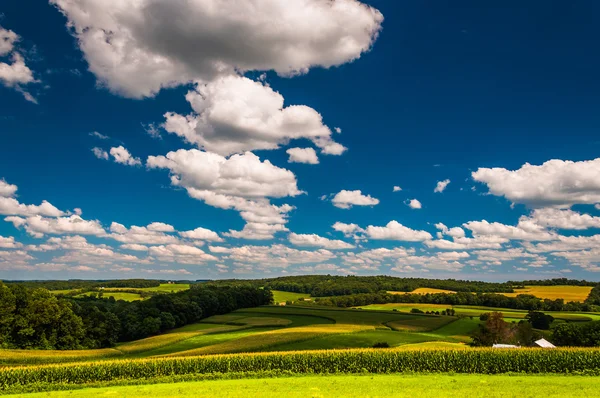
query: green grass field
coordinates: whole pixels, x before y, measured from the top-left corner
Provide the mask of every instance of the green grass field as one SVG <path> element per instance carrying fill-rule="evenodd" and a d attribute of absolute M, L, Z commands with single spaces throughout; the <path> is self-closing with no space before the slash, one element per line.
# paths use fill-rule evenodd
<path fill-rule="evenodd" d="M 0 350 L 0 366 L 26 365 L 113 360 L 169 356 L 189 356 L 249 352 L 316 350 L 325 349 L 367 348 L 382 342 L 397 348 L 420 347 L 423 343 L 427 348 L 439 344 L 449 347 L 465 347 L 471 340 L 470 336 L 480 324 L 479 314 L 495 310 L 491 308 L 456 306 L 456 311 L 461 317 L 414 314 L 409 312 L 413 307 L 425 310 L 445 310 L 448 305 L 384 304 L 368 306 L 363 309 L 341 309 L 326 307 L 302 306 L 266 306 L 235 311 L 229 314 L 210 317 L 197 324 L 190 325 L 159 335 L 136 341 L 119 344 L 114 348 L 99 350 L 67 351 L 20 350 Z M 583 320 L 600 319 L 600 314 L 553 313 L 558 319 Z M 503 310 L 508 320 L 520 321 L 526 315 L 527 311 Z"/>
<path fill-rule="evenodd" d="M 290 301 L 295 302 L 299 299 L 302 298 L 306 299 L 311 297 L 310 294 L 304 293 L 297 293 L 281 291 L 273 290 L 272 292 L 273 294 L 275 304 L 276 303 L 278 303 Z"/>
<path fill-rule="evenodd" d="M 355 375 L 311 376 L 259 379 L 221 380 L 97 388 L 29 394 L 21 395 L 26 397 L 72 398 L 96 396 L 125 397 L 131 398 L 152 396 L 161 397 L 216 397 L 221 396 L 246 398 L 251 397 L 413 397 L 427 398 L 450 397 L 495 398 L 518 397 L 522 398 L 543 396 L 548 398 L 579 397 L 589 397 L 596 396 L 600 383 L 599 377 L 550 375 L 537 376 L 529 375 L 525 376 L 451 375 L 440 374 L 430 375 L 399 374 L 397 375 Z"/>

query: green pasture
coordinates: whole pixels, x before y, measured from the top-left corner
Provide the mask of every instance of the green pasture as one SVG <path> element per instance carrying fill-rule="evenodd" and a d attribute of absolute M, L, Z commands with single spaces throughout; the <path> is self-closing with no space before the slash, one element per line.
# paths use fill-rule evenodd
<path fill-rule="evenodd" d="M 422 398 L 465 397 L 475 398 L 538 397 L 542 396 L 547 398 L 580 397 L 586 398 L 596 396 L 600 383 L 600 378 L 589 376 L 536 375 L 504 375 L 395 374 L 391 375 L 355 375 L 309 376 L 258 379 L 214 380 L 191 382 L 126 386 L 119 386 L 27 394 L 21 395 L 26 397 L 71 398 L 81 398 L 93 396 L 126 397 L 130 398 L 154 396 L 159 397 L 216 397 L 221 396 L 246 398 L 253 397 L 382 397 L 418 397 Z"/>

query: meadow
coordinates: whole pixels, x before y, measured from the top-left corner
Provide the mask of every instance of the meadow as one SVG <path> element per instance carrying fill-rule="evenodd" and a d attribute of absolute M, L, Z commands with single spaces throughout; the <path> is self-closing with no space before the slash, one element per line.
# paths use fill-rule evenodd
<path fill-rule="evenodd" d="M 347 375 L 288 377 L 259 379 L 223 380 L 213 380 L 177 383 L 111 387 L 31 394 L 30 397 L 69 398 L 87 397 L 91 395 L 139 397 L 156 396 L 205 397 L 225 396 L 230 397 L 264 397 L 267 390 L 269 396 L 303 397 L 310 396 L 364 397 L 371 396 L 379 397 L 396 396 L 429 398 L 467 396 L 475 398 L 531 397 L 542 396 L 551 398 L 595 396 L 600 383 L 597 377 L 584 376 L 570 377 L 558 375 L 529 376 L 515 375 L 433 375 L 396 374 L 392 375 Z"/>
<path fill-rule="evenodd" d="M 99 294 L 97 293 L 102 291 L 103 298 L 107 299 L 113 296 L 115 300 L 133 301 L 142 300 L 145 298 L 140 294 L 131 291 L 161 293 L 174 293 L 187 290 L 190 288 L 190 284 L 160 284 L 160 286 L 145 288 L 107 288 L 98 290 L 83 292 L 80 294 L 74 296 L 75 298 Z M 69 290 L 54 290 L 50 292 L 59 295 L 69 294 L 75 292 L 80 291 L 80 289 L 73 289 Z"/>

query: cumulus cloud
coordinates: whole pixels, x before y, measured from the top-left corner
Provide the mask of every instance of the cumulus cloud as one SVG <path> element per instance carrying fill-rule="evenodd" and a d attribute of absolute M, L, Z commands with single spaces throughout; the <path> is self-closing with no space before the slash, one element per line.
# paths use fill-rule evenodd
<path fill-rule="evenodd" d="M 366 234 L 370 239 L 379 240 L 394 240 L 412 242 L 423 242 L 432 239 L 431 234 L 425 231 L 414 230 L 407 227 L 394 220 L 388 223 L 385 227 L 373 226 L 371 225 L 366 228 Z"/>
<path fill-rule="evenodd" d="M 109 237 L 119 242 L 127 244 L 152 244 L 159 245 L 179 243 L 179 239 L 175 236 L 165 233 L 174 231 L 170 225 L 161 223 L 152 223 L 146 227 L 134 225 L 128 228 L 121 224 L 116 222 L 111 223 Z"/>
<path fill-rule="evenodd" d="M 356 190 L 350 191 L 346 190 L 342 190 L 334 196 L 332 200 L 332 204 L 336 207 L 343 209 L 349 209 L 353 206 L 374 206 L 379 204 L 380 202 L 378 199 L 374 198 L 369 195 L 363 195 L 361 190 Z"/>
<path fill-rule="evenodd" d="M 37 104 L 37 100 L 29 93 L 22 88 L 23 85 L 37 82 L 30 68 L 25 63 L 23 56 L 15 50 L 15 43 L 21 38 L 14 32 L 0 27 L 0 56 L 10 56 L 11 63 L 0 62 L 0 81 L 5 87 L 14 88 L 23 95 L 26 100 Z"/>
<path fill-rule="evenodd" d="M 29 234 L 35 237 L 41 237 L 47 234 L 52 234 L 56 235 L 69 234 L 92 235 L 103 236 L 106 234 L 99 221 L 95 220 L 89 221 L 84 219 L 77 215 L 73 215 L 66 217 L 48 218 L 38 215 L 25 218 L 14 216 L 5 218 L 6 221 L 12 222 L 15 227 L 24 227 Z"/>
<path fill-rule="evenodd" d="M 14 31 L 3 29 L 5 28 L 0 27 L 0 57 L 10 53 L 14 47 L 14 43 L 20 38 Z"/>
<path fill-rule="evenodd" d="M 348 224 L 340 222 L 336 222 L 332 227 L 335 231 L 342 232 L 346 237 L 350 237 L 357 236 L 354 234 L 366 232 L 361 228 L 356 224 Z"/>
<path fill-rule="evenodd" d="M 274 232 L 287 230 L 282 224 L 287 223 L 287 214 L 294 208 L 286 204 L 278 206 L 270 204 L 269 198 L 280 198 L 299 195 L 303 192 L 298 189 L 295 175 L 291 171 L 274 166 L 267 160 L 261 161 L 259 157 L 251 152 L 226 158 L 217 154 L 192 149 L 170 152 L 165 156 L 149 156 L 146 165 L 150 168 L 161 168 L 170 170 L 172 185 L 185 188 L 190 196 L 214 207 L 225 209 L 236 209 L 248 224 L 242 231 L 230 231 L 230 235 L 237 238 L 270 239 Z"/>
<path fill-rule="evenodd" d="M 14 197 L 16 194 L 18 187 L 8 183 L 4 180 L 0 180 L 0 215 L 19 216 L 30 216 L 39 215 L 51 217 L 58 217 L 66 214 L 44 199 L 40 205 L 28 205 L 21 203 L 16 199 Z"/>
<path fill-rule="evenodd" d="M 451 181 L 448 179 L 442 181 L 438 181 L 435 190 L 434 188 L 434 193 L 442 193 L 450 183 Z"/>
<path fill-rule="evenodd" d="M 491 223 L 485 220 L 479 221 L 473 221 L 463 224 L 464 227 L 472 231 L 474 236 L 495 236 L 511 240 L 536 241 L 545 241 L 554 240 L 557 238 L 557 234 L 550 232 L 543 227 L 527 219 L 521 219 L 516 227 L 496 222 Z"/>
<path fill-rule="evenodd" d="M 180 2 L 174 3 L 167 0 L 91 0 L 84 1 L 51 0 L 64 13 L 92 72 L 100 82 L 114 92 L 130 97 L 138 98 L 155 95 L 161 88 L 184 84 L 196 79 L 207 81 L 219 75 L 272 70 L 283 76 L 305 73 L 312 67 L 332 67 L 357 59 L 372 46 L 381 28 L 383 17 L 379 11 L 355 0 L 337 0 L 331 3 L 318 0 L 301 0 L 283 3 L 277 0 L 247 0 L 232 2 L 213 0 Z"/>
<path fill-rule="evenodd" d="M 267 160 L 261 161 L 259 157 L 250 152 L 226 158 L 217 154 L 195 150 L 181 150 L 170 152 L 165 156 L 148 156 L 147 165 L 151 168 L 161 168 L 171 170 L 171 184 L 185 188 L 195 197 L 215 195 L 248 198 L 273 197 L 278 198 L 298 195 L 302 193 L 297 187 L 296 177 L 291 171 L 277 167 Z"/>
<path fill-rule="evenodd" d="M 480 168 L 472 174 L 473 180 L 486 184 L 491 195 L 503 196 L 511 202 L 524 204 L 534 208 L 549 207 L 568 208 L 576 204 L 600 204 L 600 158 L 594 160 L 574 162 L 555 159 L 546 162 L 538 166 L 527 163 L 517 170 L 512 171 L 504 168 Z"/>
<path fill-rule="evenodd" d="M 183 237 L 195 240 L 199 240 L 220 242 L 224 240 L 215 232 L 205 228 L 199 227 L 195 229 L 190 231 L 178 232 Z"/>
<path fill-rule="evenodd" d="M 299 250 L 278 244 L 268 246 L 241 246 L 229 248 L 220 247 L 217 252 L 226 254 L 226 258 L 240 264 L 256 264 L 259 270 L 267 270 L 270 268 L 286 268 L 290 265 L 295 264 L 302 264 L 321 263 L 337 257 L 334 253 L 325 249 L 320 249 L 312 251 L 308 250 Z M 212 252 L 214 247 L 210 247 Z"/>
<path fill-rule="evenodd" d="M 14 237 L 6 237 L 0 236 L 0 248 L 5 249 L 14 249 L 19 248 L 23 246 L 20 242 L 16 242 Z"/>
<path fill-rule="evenodd" d="M 348 243 L 341 240 L 334 240 L 323 237 L 316 234 L 302 234 L 290 233 L 289 237 L 289 241 L 293 244 L 297 246 L 312 247 L 319 247 L 332 250 L 351 249 L 355 247 L 354 245 Z"/>
<path fill-rule="evenodd" d="M 109 158 L 109 154 L 104 150 L 98 147 L 91 148 L 93 153 L 98 159 L 108 160 Z"/>
<path fill-rule="evenodd" d="M 119 147 L 114 147 L 110 149 L 110 155 L 113 156 L 115 162 L 118 163 L 131 166 L 136 166 L 141 165 L 141 160 L 132 156 L 128 150 L 122 146 L 117 146 Z"/>
<path fill-rule="evenodd" d="M 394 186 L 393 188 L 393 192 L 397 192 L 402 191 L 402 188 L 399 186 Z"/>
<path fill-rule="evenodd" d="M 284 97 L 263 83 L 254 81 L 242 76 L 226 76 L 207 83 L 198 83 L 193 91 L 188 92 L 186 98 L 195 113 L 186 116 L 175 113 L 166 113 L 164 127 L 166 131 L 179 136 L 188 142 L 208 151 L 224 155 L 254 150 L 276 149 L 292 140 L 305 138 L 311 140 L 326 154 L 340 155 L 346 148 L 336 146 L 331 139 L 331 130 L 323 124 L 321 115 L 310 107 L 298 105 L 284 107 Z M 311 149 L 306 149 L 303 158 L 307 157 Z"/>
<path fill-rule="evenodd" d="M 239 239 L 256 240 L 268 240 L 274 238 L 275 233 L 288 231 L 284 224 L 272 224 L 256 222 L 247 222 L 241 231 L 231 230 L 223 234 L 225 236 Z"/>
<path fill-rule="evenodd" d="M 407 204 L 410 208 L 415 209 L 421 209 L 422 207 L 422 205 L 420 201 L 416 199 L 411 199 Z"/>
<path fill-rule="evenodd" d="M 13 197 L 15 194 L 18 188 L 16 185 L 14 185 L 7 183 L 4 179 L 0 179 L 0 197 Z"/>
<path fill-rule="evenodd" d="M 319 164 L 319 160 L 317 156 L 316 151 L 312 148 L 289 148 L 286 152 L 289 156 L 288 162 L 291 163 Z"/>
<path fill-rule="evenodd" d="M 521 219 L 525 220 L 529 219 L 536 224 L 541 226 L 560 229 L 571 230 L 583 230 L 591 228 L 600 228 L 600 217 L 594 217 L 587 214 L 583 214 L 570 210 L 563 210 L 555 208 L 544 208 L 542 209 L 535 209 L 528 218 L 524 217 Z"/>
<path fill-rule="evenodd" d="M 218 260 L 216 257 L 206 253 L 202 250 L 194 246 L 178 244 L 169 244 L 171 245 L 149 246 L 149 254 L 157 258 L 162 261 L 185 264 L 202 264 L 208 261 L 214 261 Z"/>

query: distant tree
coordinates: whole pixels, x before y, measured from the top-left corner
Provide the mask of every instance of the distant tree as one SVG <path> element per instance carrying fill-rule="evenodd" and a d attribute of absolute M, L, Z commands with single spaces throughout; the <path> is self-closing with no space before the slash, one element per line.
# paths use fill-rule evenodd
<path fill-rule="evenodd" d="M 413 313 L 419 314 L 423 314 L 424 312 L 421 310 L 417 308 L 412 308 L 410 312 Z"/>
<path fill-rule="evenodd" d="M 378 342 L 373 345 L 373 348 L 388 348 L 390 347 L 389 343 L 385 342 Z"/>
<path fill-rule="evenodd" d="M 546 330 L 550 329 L 550 326 L 554 319 L 551 315 L 547 315 L 541 312 L 535 311 L 529 311 L 525 318 L 526 318 L 533 328 L 542 330 Z"/>

